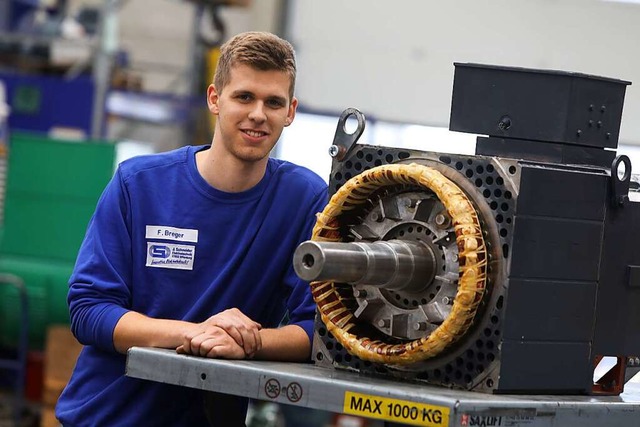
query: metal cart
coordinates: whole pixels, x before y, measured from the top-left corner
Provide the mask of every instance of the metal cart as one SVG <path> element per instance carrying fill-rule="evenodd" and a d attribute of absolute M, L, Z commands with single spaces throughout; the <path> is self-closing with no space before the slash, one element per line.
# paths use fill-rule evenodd
<path fill-rule="evenodd" d="M 409 425 L 448 427 L 458 426 L 567 427 L 636 426 L 640 415 L 640 384 L 628 383 L 620 396 L 552 395 L 496 395 L 388 380 L 342 370 L 335 370 L 307 364 L 244 360 L 234 361 L 202 358 L 178 354 L 171 350 L 143 348 L 133 348 L 128 351 L 127 375 L 131 377 L 262 400 L 359 416 Z"/>

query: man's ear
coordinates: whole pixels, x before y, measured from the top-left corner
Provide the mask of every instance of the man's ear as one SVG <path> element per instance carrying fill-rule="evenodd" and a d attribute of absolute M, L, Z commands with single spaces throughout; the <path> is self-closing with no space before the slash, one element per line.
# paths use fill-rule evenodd
<path fill-rule="evenodd" d="M 291 101 L 285 122 L 285 127 L 290 125 L 293 121 L 294 120 L 298 104 L 298 100 L 294 97 Z"/>
<path fill-rule="evenodd" d="M 215 115 L 219 114 L 219 109 L 218 105 L 219 95 L 214 85 L 210 84 L 207 89 L 207 100 L 208 108 L 211 112 L 211 113 Z"/>

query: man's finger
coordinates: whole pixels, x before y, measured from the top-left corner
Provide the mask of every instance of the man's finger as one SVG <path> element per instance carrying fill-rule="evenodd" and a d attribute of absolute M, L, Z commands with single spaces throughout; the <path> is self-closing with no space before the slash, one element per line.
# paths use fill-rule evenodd
<path fill-rule="evenodd" d="M 211 335 L 205 332 L 201 333 L 190 340 L 189 346 L 191 354 L 198 355 L 202 355 L 201 347 L 205 341 L 211 338 Z"/>
<path fill-rule="evenodd" d="M 213 358 L 239 359 L 242 359 L 246 357 L 244 350 L 241 347 L 234 344 L 227 345 L 223 344 L 219 344 L 212 347 L 206 355 L 206 357 Z"/>
<path fill-rule="evenodd" d="M 204 357 L 206 357 L 209 352 L 213 348 L 217 345 L 216 339 L 213 337 L 209 337 L 202 341 L 202 342 L 199 348 L 199 352 L 198 355 Z"/>
<path fill-rule="evenodd" d="M 245 343 L 245 341 L 244 337 L 242 333 L 236 326 L 233 325 L 228 327 L 218 326 L 222 329 L 236 342 L 238 346 L 243 347 L 244 347 Z"/>

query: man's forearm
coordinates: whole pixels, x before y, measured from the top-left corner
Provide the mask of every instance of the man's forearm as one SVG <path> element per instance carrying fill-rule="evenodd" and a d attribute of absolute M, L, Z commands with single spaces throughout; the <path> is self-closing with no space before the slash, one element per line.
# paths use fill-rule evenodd
<path fill-rule="evenodd" d="M 274 329 L 262 329 L 260 332 L 262 343 L 262 349 L 255 355 L 256 359 L 282 361 L 306 361 L 310 360 L 311 345 L 307 333 L 300 327 L 296 325 L 289 325 Z"/>
<path fill-rule="evenodd" d="M 193 329 L 196 324 L 184 321 L 160 319 L 153 319 L 136 312 L 130 311 L 123 315 L 117 323 L 113 334 L 114 346 L 118 352 L 125 353 L 130 347 L 137 346 L 167 348 L 176 348 L 184 344 L 184 340 L 189 331 Z M 306 331 L 297 325 L 289 325 L 276 329 L 263 329 L 259 331 L 263 345 L 254 357 L 264 360 L 291 361 L 308 361 L 310 357 L 311 346 Z"/>
<path fill-rule="evenodd" d="M 114 346 L 117 351 L 124 354 L 130 347 L 137 346 L 167 348 L 176 348 L 182 344 L 186 331 L 195 325 L 189 322 L 175 320 L 155 319 L 148 317 L 136 312 L 130 311 L 123 315 L 116 325 L 113 335 Z"/>

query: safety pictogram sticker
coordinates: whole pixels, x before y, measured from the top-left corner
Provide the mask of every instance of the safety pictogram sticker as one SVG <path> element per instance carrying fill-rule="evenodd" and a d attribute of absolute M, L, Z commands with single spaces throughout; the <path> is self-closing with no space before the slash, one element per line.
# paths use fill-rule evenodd
<path fill-rule="evenodd" d="M 270 399 L 275 399 L 279 396 L 281 391 L 281 387 L 279 381 L 274 378 L 269 378 L 271 379 L 268 379 L 264 386 L 264 391 L 267 397 L 272 398 Z"/>
<path fill-rule="evenodd" d="M 287 378 L 279 378 L 265 375 L 260 378 L 258 398 L 263 398 L 281 403 L 303 405 L 309 400 L 309 387 L 304 381 L 294 380 Z"/>
<path fill-rule="evenodd" d="M 302 398 L 303 392 L 302 386 L 299 383 L 295 382 L 291 382 L 286 388 L 286 395 L 288 400 L 294 403 L 298 402 Z"/>

